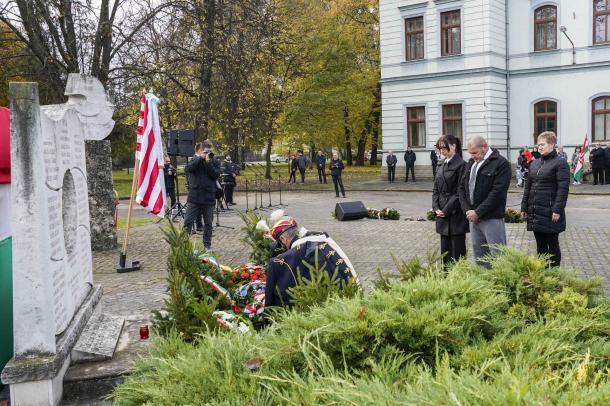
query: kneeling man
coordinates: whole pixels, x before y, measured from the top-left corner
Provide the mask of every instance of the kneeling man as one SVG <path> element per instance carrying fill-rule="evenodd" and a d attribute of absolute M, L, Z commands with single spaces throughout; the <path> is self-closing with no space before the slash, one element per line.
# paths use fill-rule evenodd
<path fill-rule="evenodd" d="M 297 285 L 298 281 L 298 275 L 307 279 L 311 278 L 309 269 L 303 262 L 316 267 L 316 253 L 318 260 L 318 270 L 324 267 L 324 271 L 332 274 L 336 273 L 337 278 L 341 280 L 342 285 L 345 286 L 350 278 L 354 278 L 357 284 L 359 282 L 351 262 L 334 240 L 325 234 L 309 235 L 301 237 L 298 229 L 296 219 L 288 217 L 284 217 L 275 224 L 270 231 L 271 236 L 287 251 L 271 258 L 266 278 L 265 306 L 292 306 L 288 289 Z"/>

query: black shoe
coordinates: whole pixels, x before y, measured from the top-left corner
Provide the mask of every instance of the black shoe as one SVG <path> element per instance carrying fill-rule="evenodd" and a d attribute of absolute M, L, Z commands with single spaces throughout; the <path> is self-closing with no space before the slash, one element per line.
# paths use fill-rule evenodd
<path fill-rule="evenodd" d="M 336 195 L 336 198 L 339 198 L 339 195 Z"/>

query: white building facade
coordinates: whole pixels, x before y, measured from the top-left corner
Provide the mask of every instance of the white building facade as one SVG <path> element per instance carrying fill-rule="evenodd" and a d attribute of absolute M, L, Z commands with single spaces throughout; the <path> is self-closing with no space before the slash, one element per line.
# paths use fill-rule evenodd
<path fill-rule="evenodd" d="M 453 134 L 466 139 L 473 135 L 482 135 L 514 163 L 520 148 L 533 145 L 536 135 L 545 130 L 555 131 L 561 144 L 569 154 L 588 136 L 590 141 L 610 142 L 610 0 L 380 0 L 380 23 L 383 149 L 394 151 L 399 157 L 399 165 L 403 165 L 402 152 L 409 146 L 417 152 L 417 166 L 430 166 L 430 154 L 440 134 Z"/>

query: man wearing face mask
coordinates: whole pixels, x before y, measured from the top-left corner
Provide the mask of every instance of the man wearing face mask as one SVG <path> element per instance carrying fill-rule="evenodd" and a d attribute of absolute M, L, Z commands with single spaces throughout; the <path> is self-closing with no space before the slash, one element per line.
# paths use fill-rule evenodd
<path fill-rule="evenodd" d="M 217 187 L 216 182 L 220 175 L 220 163 L 214 156 L 211 149 L 212 145 L 208 139 L 197 145 L 195 155 L 185 166 L 185 171 L 188 177 L 189 189 L 187 201 L 187 207 L 184 225 L 185 229 L 190 232 L 197 218 L 203 216 L 204 229 L 203 232 L 203 241 L 205 249 L 211 249 L 214 210 L 216 202 L 216 195 Z"/>

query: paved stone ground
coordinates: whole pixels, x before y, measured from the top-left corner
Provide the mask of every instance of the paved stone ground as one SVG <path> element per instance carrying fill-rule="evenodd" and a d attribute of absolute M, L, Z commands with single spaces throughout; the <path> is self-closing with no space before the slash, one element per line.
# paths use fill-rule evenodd
<path fill-rule="evenodd" d="M 282 196 L 287 213 L 296 217 L 302 225 L 311 230 L 326 231 L 338 242 L 351 259 L 366 287 L 370 287 L 375 278 L 377 267 L 384 271 L 392 271 L 394 267 L 391 254 L 404 259 L 417 255 L 424 256 L 429 250 L 439 248 L 439 237 L 434 231 L 434 222 L 409 221 L 404 219 L 422 217 L 430 206 L 431 194 L 427 192 L 356 192 L 349 194 L 347 199 L 335 199 L 333 192 L 291 192 Z M 118 315 L 148 317 L 151 310 L 162 308 L 165 291 L 165 264 L 168 248 L 162 237 L 160 225 L 147 225 L 131 229 L 128 258 L 140 260 L 143 267 L 141 271 L 125 274 L 117 274 L 115 270 L 119 255 L 118 250 L 94 254 L 94 281 L 104 286 L 103 306 L 105 312 Z M 610 294 L 610 196 L 575 196 L 571 195 L 567 209 L 568 230 L 560 236 L 564 266 L 577 268 L 582 275 L 589 276 L 598 275 L 602 277 L 604 290 Z M 236 213 L 220 215 L 220 223 L 235 229 L 219 228 L 214 231 L 213 248 L 222 264 L 239 265 L 247 260 L 248 251 L 240 241 L 242 222 Z M 330 217 L 336 201 L 362 200 L 368 207 L 394 207 L 401 212 L 401 221 L 362 220 L 350 222 L 339 222 Z M 535 253 L 535 244 L 532 233 L 525 231 L 525 224 L 508 224 L 508 240 L 510 245 Z M 508 205 L 518 208 L 521 197 L 517 194 L 510 194 Z M 236 209 L 245 209 L 245 196 L 238 193 Z M 142 211 L 136 210 L 136 216 L 146 216 Z M 201 241 L 201 236 L 195 236 L 196 241 Z M 119 215 L 124 216 L 125 206 Z M 272 202 L 278 201 L 275 195 Z"/>

